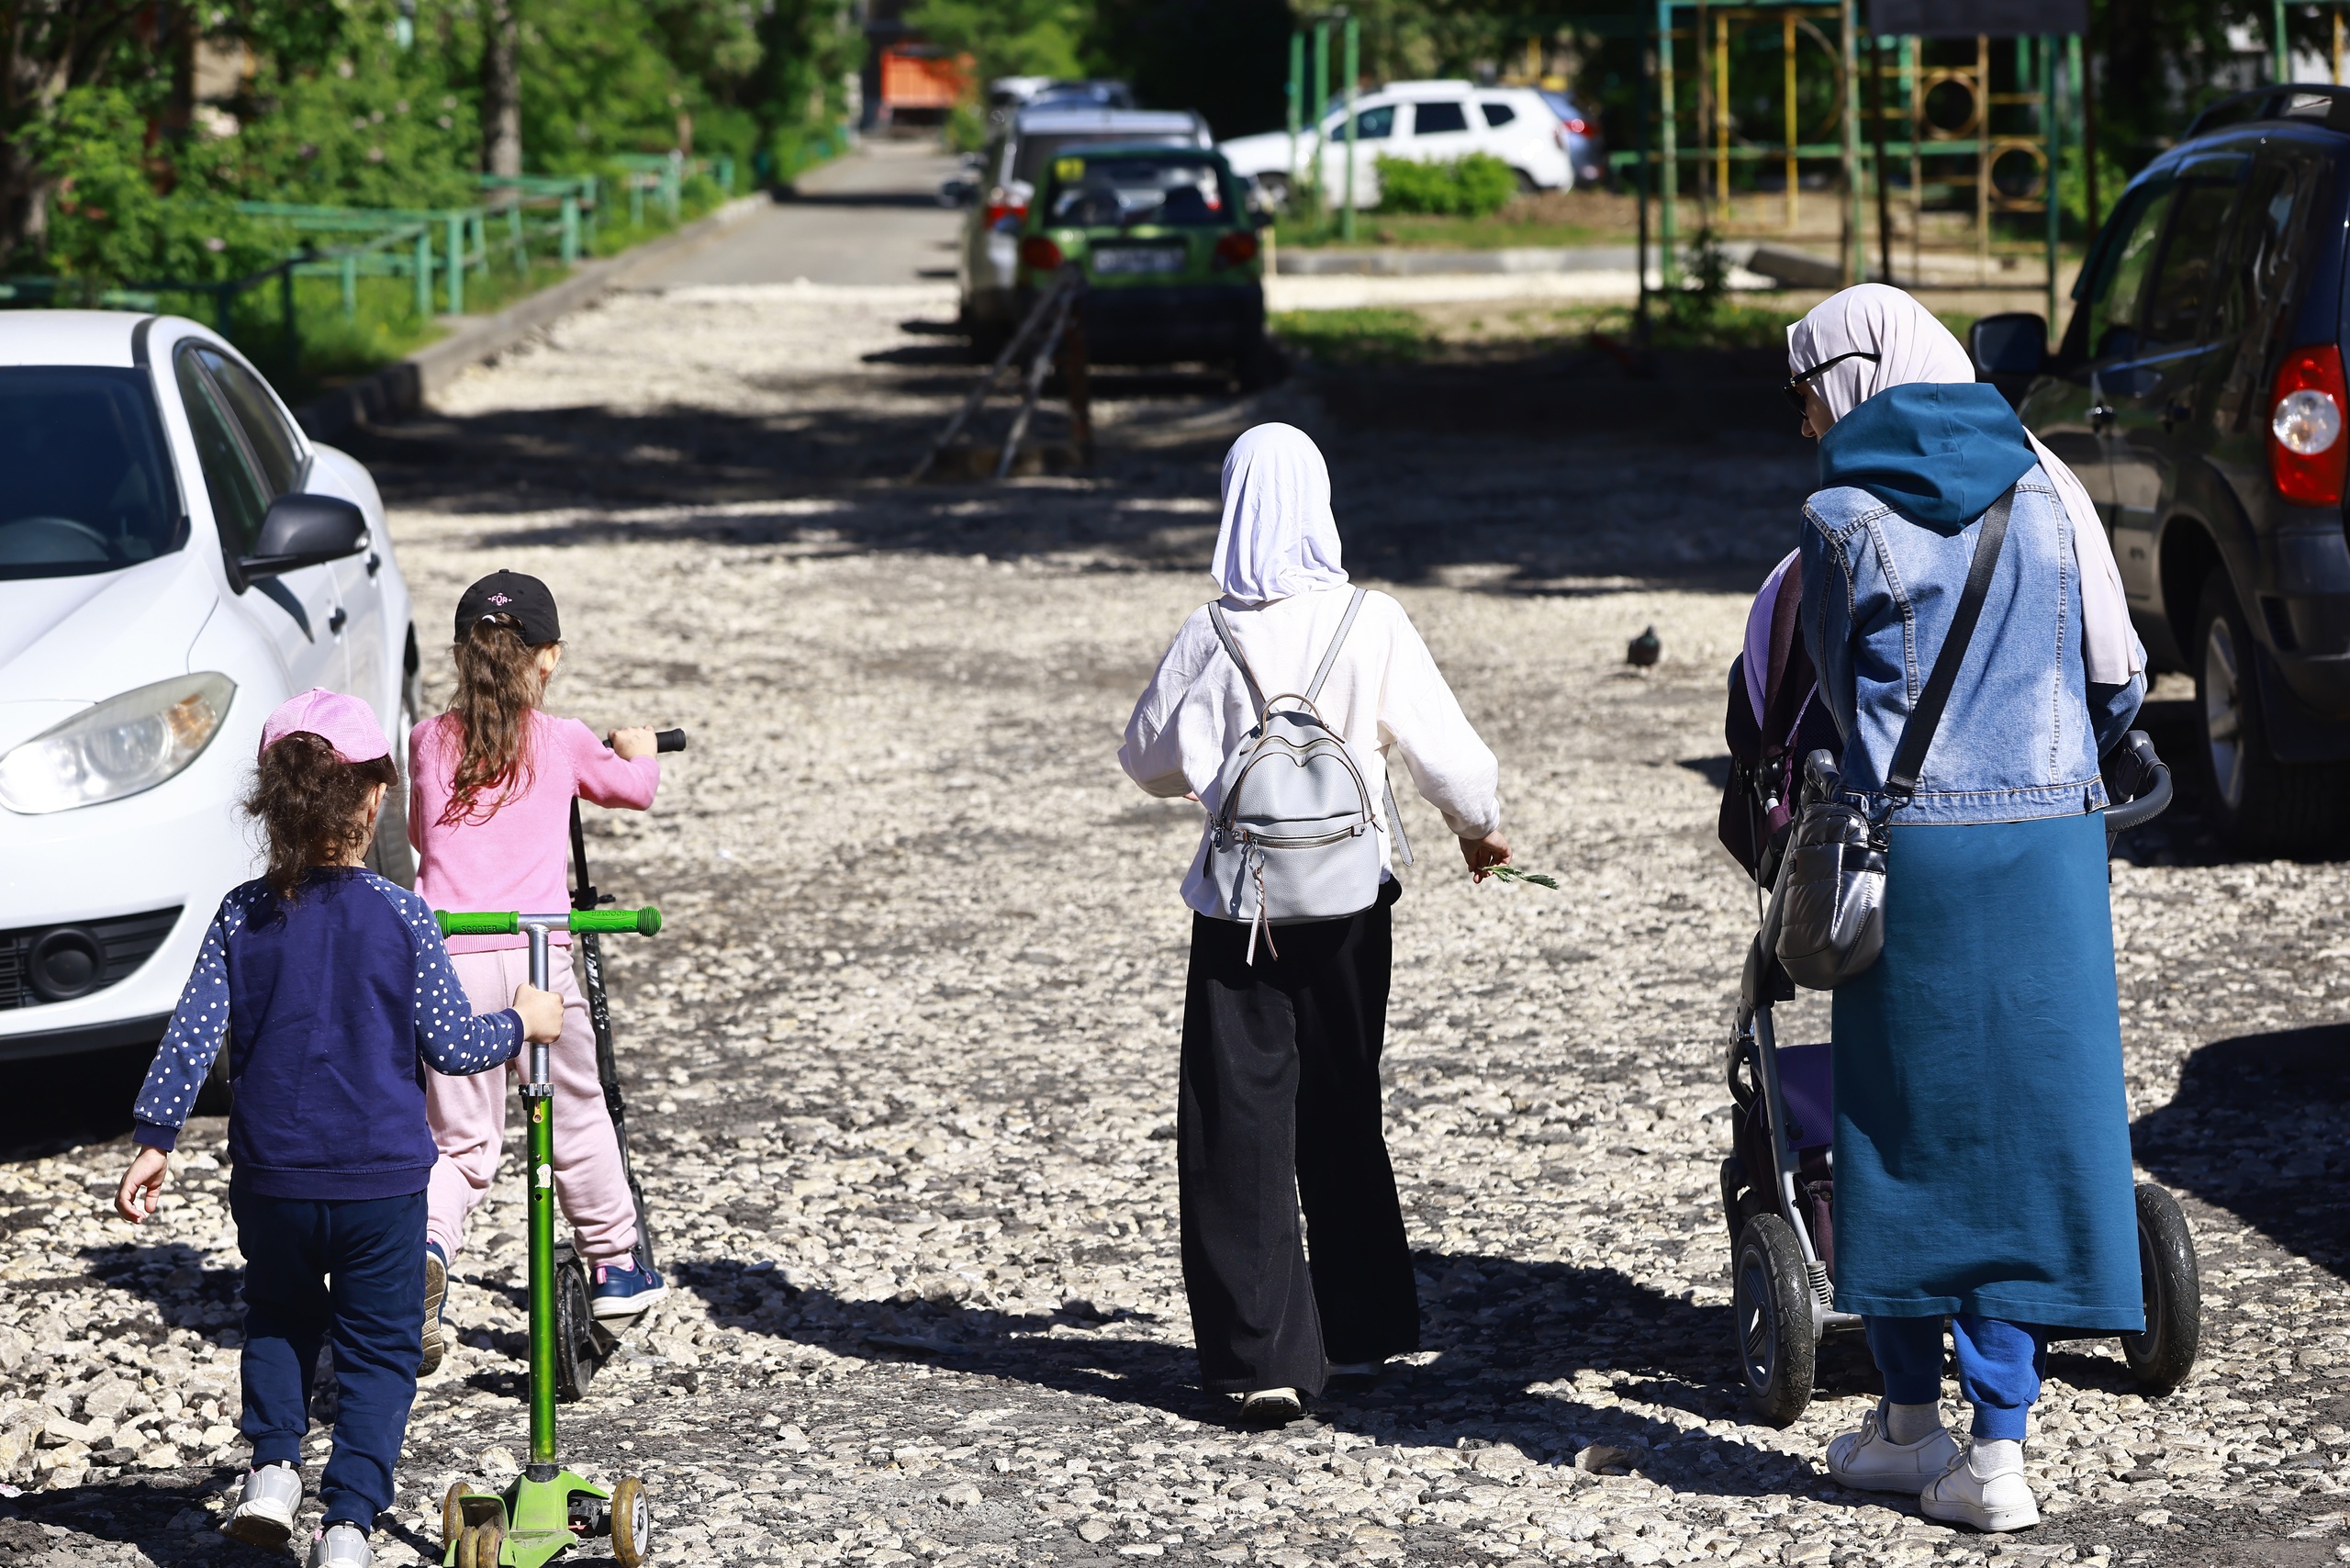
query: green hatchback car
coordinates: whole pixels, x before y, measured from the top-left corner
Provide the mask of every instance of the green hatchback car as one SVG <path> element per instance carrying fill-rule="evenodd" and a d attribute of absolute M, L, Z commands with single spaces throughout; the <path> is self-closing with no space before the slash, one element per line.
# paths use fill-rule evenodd
<path fill-rule="evenodd" d="M 1081 266 L 1087 286 L 1079 309 L 1089 360 L 1131 365 L 1201 361 L 1228 366 L 1244 386 L 1271 379 L 1279 363 L 1265 340 L 1261 250 L 1256 221 L 1244 201 L 1242 184 L 1213 149 L 1095 145 L 1054 160 L 1030 208 L 1019 251 L 1018 295 L 1024 315 L 1067 262 Z"/>

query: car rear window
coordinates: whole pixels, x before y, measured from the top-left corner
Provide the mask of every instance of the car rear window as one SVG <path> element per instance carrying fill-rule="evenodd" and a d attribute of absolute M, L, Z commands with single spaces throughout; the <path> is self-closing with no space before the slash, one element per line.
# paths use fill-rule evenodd
<path fill-rule="evenodd" d="M 2240 187 L 2237 184 L 2196 183 L 2182 185 L 2175 201 L 2175 212 L 2159 268 L 2147 290 L 2144 335 L 2156 343 L 2188 342 L 2197 338 L 2218 276 L 2230 217 Z"/>
<path fill-rule="evenodd" d="M 91 575 L 117 570 L 180 548 L 186 538 L 147 375 L 139 370 L 75 366 L 0 367 L 0 579 Z"/>
<path fill-rule="evenodd" d="M 1047 224 L 1067 227 L 1127 227 L 1135 225 L 1220 226 L 1235 222 L 1241 209 L 1214 159 L 1201 155 L 1158 157 L 1125 155 L 1091 158 L 1074 152 L 1053 162 L 1045 209 Z"/>
<path fill-rule="evenodd" d="M 1485 101 L 1480 105 L 1488 127 L 1498 129 L 1512 122 L 1516 117 L 1516 110 L 1509 104 Z"/>
<path fill-rule="evenodd" d="M 1141 135 L 1106 131 L 1032 135 L 1017 140 L 1013 163 L 1012 179 L 1034 185 L 1040 184 L 1046 172 L 1065 153 L 1080 148 L 1107 145 L 1185 147 L 1197 145 L 1191 138 L 1178 134 Z"/>

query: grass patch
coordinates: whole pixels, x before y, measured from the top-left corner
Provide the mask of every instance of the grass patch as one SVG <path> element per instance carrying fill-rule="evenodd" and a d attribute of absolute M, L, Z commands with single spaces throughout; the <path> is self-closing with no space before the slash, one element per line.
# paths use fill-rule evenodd
<path fill-rule="evenodd" d="M 1517 196 L 1496 212 L 1477 216 L 1404 213 L 1382 208 L 1359 214 L 1355 248 L 1391 247 L 1480 251 L 1516 247 L 1561 247 L 1631 242 L 1635 210 L 1631 199 L 1598 188 Z M 1311 249 L 1348 246 L 1340 238 L 1336 207 L 1318 220 L 1302 213 L 1283 217 L 1278 230 L 1280 243 Z"/>
<path fill-rule="evenodd" d="M 1428 357 L 1439 344 L 1427 321 L 1415 309 L 1396 308 L 1361 308 L 1346 309 L 1275 312 L 1268 323 L 1282 342 L 1324 364 L 1390 364 L 1418 362 Z"/>

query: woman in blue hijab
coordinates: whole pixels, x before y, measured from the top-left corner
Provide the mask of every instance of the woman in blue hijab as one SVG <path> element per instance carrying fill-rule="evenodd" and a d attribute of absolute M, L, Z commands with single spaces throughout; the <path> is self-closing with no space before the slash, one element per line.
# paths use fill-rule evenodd
<path fill-rule="evenodd" d="M 1843 790 L 1872 817 L 1891 813 L 1881 959 L 1833 994 L 1836 1307 L 1863 1316 L 1886 1395 L 1859 1428 L 1830 1443 L 1829 1469 L 1846 1486 L 1916 1495 L 1926 1515 L 1999 1531 L 2039 1522 L 2020 1452 L 2052 1331 L 2133 1332 L 2143 1327 L 2108 885 L 2099 759 L 2125 733 L 2143 697 L 2143 663 L 2102 532 L 2071 474 L 2033 441 L 1943 326 L 1902 291 L 1874 284 L 1839 293 L 1789 330 L 1791 386 L 1805 402 L 1805 433 L 1819 439 L 1820 487 L 1807 504 L 1801 545 L 1804 635 L 1843 740 Z M 1907 721 L 1952 623 L 1987 511 L 2007 498 L 2009 521 L 1986 600 L 1914 794 L 1896 804 L 1884 784 Z M 1951 1318 L 1961 1395 L 1975 1407 L 1969 1442 L 1944 1430 L 1940 1411 L 1943 1318 Z"/>

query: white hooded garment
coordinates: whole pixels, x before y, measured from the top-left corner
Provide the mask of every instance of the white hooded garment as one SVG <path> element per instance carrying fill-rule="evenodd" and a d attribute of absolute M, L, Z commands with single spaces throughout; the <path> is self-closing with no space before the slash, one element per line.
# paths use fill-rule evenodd
<path fill-rule="evenodd" d="M 1875 353 L 1878 360 L 1846 359 L 1812 378 L 1812 385 L 1839 420 L 1879 391 L 1911 383 L 1963 384 L 1976 381 L 1972 361 L 1951 331 L 1905 291 L 1883 284 L 1864 284 L 1839 292 L 1787 329 L 1790 375 L 1855 351 Z M 2027 430 L 2026 434 L 2067 511 L 2082 587 L 2084 652 L 2087 679 L 2099 685 L 2121 686 L 2144 669 L 2144 655 L 2130 622 L 2126 597 L 2108 536 L 2086 489 L 2066 465 Z"/>
<path fill-rule="evenodd" d="M 1245 432 L 1231 450 L 1224 468 L 1224 521 L 1212 566 L 1233 634 L 1269 699 L 1305 690 L 1355 592 L 1342 568 L 1326 467 L 1310 438 L 1290 426 L 1269 423 Z M 1394 863 L 1385 787 L 1391 757 L 1401 757 L 1412 783 L 1457 835 L 1480 838 L 1499 829 L 1498 764 L 1469 722 L 1402 605 L 1384 592 L 1371 591 L 1314 706 L 1326 725 L 1341 736 L 1372 795 L 1385 865 Z M 1240 669 L 1226 656 L 1203 604 L 1185 620 L 1133 711 L 1119 755 L 1122 768 L 1147 792 L 1162 797 L 1195 796 L 1213 812 L 1216 782 L 1226 756 L 1258 722 Z M 1186 903 L 1203 913 L 1216 907 L 1203 875 L 1207 833 L 1203 823 L 1201 845 L 1182 888 Z"/>

